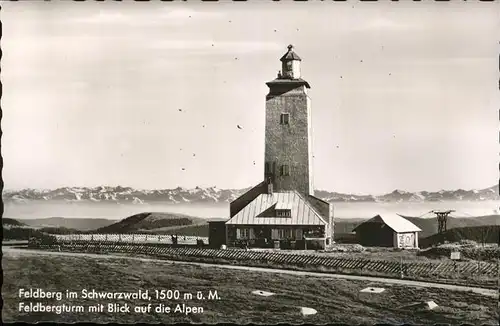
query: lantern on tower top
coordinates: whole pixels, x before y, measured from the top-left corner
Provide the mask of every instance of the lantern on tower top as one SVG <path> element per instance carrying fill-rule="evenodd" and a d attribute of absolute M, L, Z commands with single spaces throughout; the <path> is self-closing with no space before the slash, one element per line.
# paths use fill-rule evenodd
<path fill-rule="evenodd" d="M 281 78 L 286 79 L 301 79 L 300 66 L 301 58 L 293 51 L 294 47 L 290 44 L 288 47 L 288 51 L 283 56 L 280 60 L 282 63 L 282 69 Z"/>

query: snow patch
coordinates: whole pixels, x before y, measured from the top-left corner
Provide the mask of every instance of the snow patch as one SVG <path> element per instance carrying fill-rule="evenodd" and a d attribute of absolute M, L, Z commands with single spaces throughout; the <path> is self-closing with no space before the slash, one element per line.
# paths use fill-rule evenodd
<path fill-rule="evenodd" d="M 308 315 L 313 315 L 317 313 L 317 311 L 315 309 L 306 307 L 301 307 L 300 310 L 301 310 L 301 314 L 305 316 Z"/>
<path fill-rule="evenodd" d="M 190 194 L 196 194 L 203 191 L 201 188 L 197 187 L 194 189 L 189 189 L 188 192 Z"/>
<path fill-rule="evenodd" d="M 422 192 L 418 192 L 414 194 L 414 196 L 422 200 L 425 200 L 425 196 L 420 193 Z"/>
<path fill-rule="evenodd" d="M 428 310 L 432 310 L 438 307 L 438 305 L 433 301 L 429 301 L 425 302 L 426 307 Z"/>
<path fill-rule="evenodd" d="M 169 199 L 169 200 L 176 204 L 180 203 L 179 201 L 174 198 L 173 197 L 170 193 L 168 197 Z"/>
<path fill-rule="evenodd" d="M 360 292 L 369 293 L 381 293 L 385 291 L 385 288 L 369 287 L 366 288 L 361 290 Z"/>
<path fill-rule="evenodd" d="M 253 294 L 266 297 L 270 296 L 275 295 L 275 293 L 259 290 L 254 290 L 256 291 L 252 291 L 252 295 Z"/>
<path fill-rule="evenodd" d="M 422 302 L 417 302 L 409 304 L 406 305 L 399 308 L 400 309 L 411 309 L 415 310 L 422 309 L 429 310 L 433 310 L 439 306 L 433 301 L 424 301 Z"/>
<path fill-rule="evenodd" d="M 144 204 L 144 201 L 136 197 L 133 197 L 133 202 L 131 203 L 136 204 Z"/>

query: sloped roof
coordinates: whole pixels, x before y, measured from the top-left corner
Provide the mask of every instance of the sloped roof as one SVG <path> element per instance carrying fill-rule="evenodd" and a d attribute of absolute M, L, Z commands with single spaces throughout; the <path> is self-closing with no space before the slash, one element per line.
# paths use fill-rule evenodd
<path fill-rule="evenodd" d="M 385 214 L 380 214 L 362 223 L 362 224 L 380 220 L 394 231 L 398 233 L 409 232 L 418 232 L 423 231 L 412 223 L 399 215 L 390 213 L 383 213 Z M 359 226 L 352 230 L 355 231 Z"/>
<path fill-rule="evenodd" d="M 240 196 L 231 202 L 230 203 L 230 217 L 234 216 L 242 209 L 261 194 L 267 192 L 268 187 L 267 182 L 263 180 L 260 183 L 244 193 Z"/>
<path fill-rule="evenodd" d="M 289 61 L 294 60 L 301 61 L 301 58 L 293 51 L 289 51 L 282 57 L 281 57 L 280 61 Z"/>
<path fill-rule="evenodd" d="M 316 209 L 301 195 L 295 191 L 290 191 L 286 192 L 278 192 L 270 194 L 261 194 L 230 219 L 226 224 L 239 225 L 325 225 L 327 223 Z M 273 207 L 289 207 L 291 211 L 291 217 L 270 217 L 269 214 L 262 213 L 270 210 Z"/>
<path fill-rule="evenodd" d="M 301 61 L 301 58 L 293 51 L 293 47 L 294 46 L 290 45 L 288 47 L 288 52 L 283 55 L 280 60 L 281 61 L 287 61 L 296 60 Z"/>
<path fill-rule="evenodd" d="M 275 209 L 280 210 L 292 209 L 293 205 L 293 201 L 278 201 L 276 205 Z"/>

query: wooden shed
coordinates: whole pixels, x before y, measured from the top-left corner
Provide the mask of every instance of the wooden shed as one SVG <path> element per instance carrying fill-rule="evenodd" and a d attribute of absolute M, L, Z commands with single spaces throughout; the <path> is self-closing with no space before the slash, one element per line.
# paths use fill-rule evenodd
<path fill-rule="evenodd" d="M 360 224 L 353 230 L 356 234 L 357 239 L 359 244 L 370 247 L 388 247 L 414 249 L 418 249 L 418 233 L 422 230 L 406 219 L 396 214 L 388 214 L 380 214 Z"/>

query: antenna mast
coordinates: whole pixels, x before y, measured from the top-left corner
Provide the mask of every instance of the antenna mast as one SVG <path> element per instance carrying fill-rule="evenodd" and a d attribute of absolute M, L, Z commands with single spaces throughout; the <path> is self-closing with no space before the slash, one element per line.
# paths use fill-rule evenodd
<path fill-rule="evenodd" d="M 438 234 L 442 234 L 442 233 L 446 232 L 447 228 L 447 219 L 450 213 L 455 212 L 454 210 L 440 211 L 432 210 L 434 211 L 430 211 L 435 214 L 437 218 L 438 222 Z"/>

